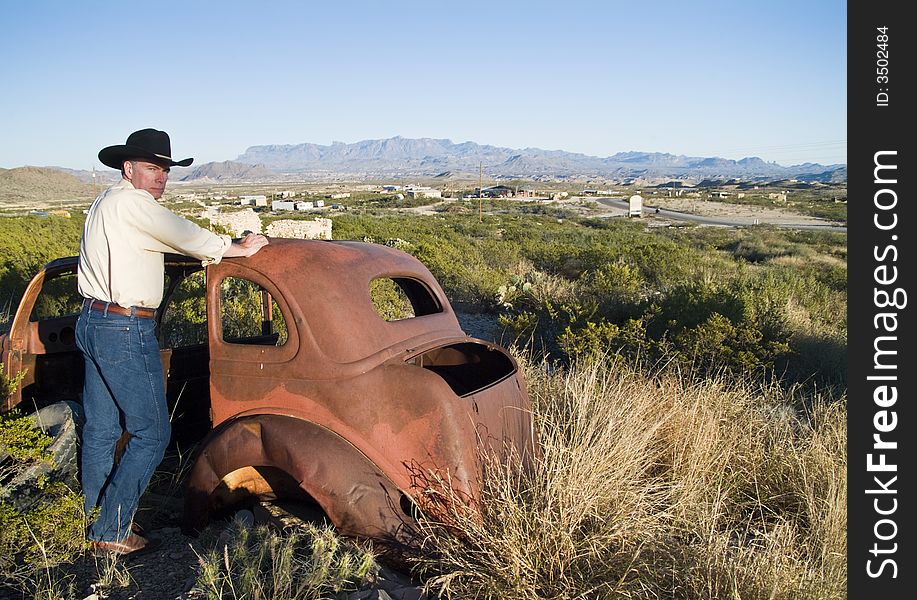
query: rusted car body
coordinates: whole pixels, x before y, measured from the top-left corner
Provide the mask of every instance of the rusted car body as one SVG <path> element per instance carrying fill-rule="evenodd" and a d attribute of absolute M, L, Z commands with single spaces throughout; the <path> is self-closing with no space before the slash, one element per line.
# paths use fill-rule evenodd
<path fill-rule="evenodd" d="M 419 261 L 398 249 L 368 243 L 273 239 L 270 245 L 248 259 L 228 259 L 207 267 L 200 301 L 206 304 L 206 338 L 176 345 L 163 338 L 162 355 L 168 397 L 189 423 L 172 434 L 201 438 L 186 486 L 185 523 L 190 529 L 202 526 L 213 513 L 253 497 L 292 497 L 316 503 L 343 534 L 410 543 L 410 526 L 432 480 L 448 485 L 460 498 L 477 499 L 485 453 L 525 468 L 535 452 L 529 399 L 516 361 L 502 346 L 466 336 L 439 283 Z M 48 279 L 75 274 L 76 258 L 51 262 L 29 284 L 9 333 L 1 338 L 3 364 L 8 373 L 27 370 L 21 386 L 3 409 L 22 403 L 31 407 L 80 396 L 83 363 L 72 337 L 76 313 L 36 315 L 37 302 Z M 174 316 L 193 304 L 194 298 L 180 298 L 182 282 L 202 269 L 198 262 L 171 255 L 166 259 L 167 291 L 157 317 L 163 330 L 173 330 Z M 397 310 L 386 309 L 380 295 Z"/>

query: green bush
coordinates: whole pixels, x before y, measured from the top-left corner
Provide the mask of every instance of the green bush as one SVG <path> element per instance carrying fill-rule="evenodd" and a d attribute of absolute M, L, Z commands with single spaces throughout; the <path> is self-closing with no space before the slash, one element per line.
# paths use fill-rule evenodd
<path fill-rule="evenodd" d="M 60 484 L 44 486 L 42 502 L 30 511 L 21 512 L 4 503 L 0 503 L 0 572 L 7 579 L 18 574 L 28 573 L 73 561 L 86 549 L 84 502 L 82 494 L 71 490 Z"/>
<path fill-rule="evenodd" d="M 48 459 L 46 450 L 54 440 L 38 428 L 32 419 L 24 415 L 17 408 L 0 415 L 0 450 L 12 459 L 13 468 L 21 468 L 22 465 Z"/>

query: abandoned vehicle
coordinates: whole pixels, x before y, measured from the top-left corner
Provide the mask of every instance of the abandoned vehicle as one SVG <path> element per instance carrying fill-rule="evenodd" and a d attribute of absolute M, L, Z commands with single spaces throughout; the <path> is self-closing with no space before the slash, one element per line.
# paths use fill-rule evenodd
<path fill-rule="evenodd" d="M 410 543 L 410 526 L 422 506 L 429 481 L 447 481 L 461 497 L 477 498 L 485 454 L 526 467 L 535 452 L 528 395 L 516 361 L 502 346 L 465 335 L 443 290 L 425 266 L 407 253 L 386 246 L 359 242 L 274 239 L 260 252 L 245 260 L 230 259 L 202 268 L 198 260 L 167 254 L 165 296 L 157 314 L 164 377 L 173 420 L 173 444 L 194 449 L 194 461 L 185 484 L 185 526 L 199 530 L 212 516 L 255 499 L 291 498 L 315 504 L 343 534 Z M 24 372 L 20 385 L 1 409 L 18 407 L 25 413 L 61 403 L 77 407 L 82 392 L 83 358 L 75 343 L 74 328 L 81 300 L 76 291 L 76 256 L 49 262 L 29 283 L 7 334 L 0 336 L 0 359 L 8 377 Z"/>

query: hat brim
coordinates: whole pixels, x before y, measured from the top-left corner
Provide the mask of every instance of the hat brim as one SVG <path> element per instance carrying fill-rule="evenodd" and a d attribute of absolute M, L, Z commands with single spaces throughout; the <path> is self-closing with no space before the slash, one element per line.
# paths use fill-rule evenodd
<path fill-rule="evenodd" d="M 98 157 L 103 164 L 114 169 L 121 170 L 124 161 L 135 159 L 148 160 L 152 162 L 168 164 L 170 166 L 175 166 L 186 167 L 192 164 L 194 158 L 188 158 L 178 161 L 174 161 L 169 157 L 156 154 L 138 146 L 126 145 L 115 145 L 104 148 L 99 152 Z"/>

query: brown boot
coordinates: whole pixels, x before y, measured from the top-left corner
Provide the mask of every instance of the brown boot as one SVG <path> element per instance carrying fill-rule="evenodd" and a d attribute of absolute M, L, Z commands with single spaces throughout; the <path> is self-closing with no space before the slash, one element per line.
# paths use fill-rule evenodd
<path fill-rule="evenodd" d="M 131 533 L 124 539 L 120 541 L 91 541 L 90 544 L 91 549 L 98 552 L 106 552 L 124 556 L 128 555 L 133 556 L 148 552 L 160 545 L 161 541 L 153 539 L 148 539 L 137 534 Z"/>

